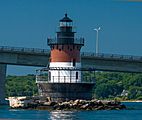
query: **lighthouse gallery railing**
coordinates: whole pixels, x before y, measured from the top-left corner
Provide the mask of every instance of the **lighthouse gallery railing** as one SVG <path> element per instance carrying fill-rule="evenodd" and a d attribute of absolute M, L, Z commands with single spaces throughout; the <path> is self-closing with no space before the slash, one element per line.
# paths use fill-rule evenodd
<path fill-rule="evenodd" d="M 69 76 L 52 76 L 52 77 L 51 79 L 49 75 L 48 74 L 48 70 L 50 69 L 46 68 L 42 68 L 44 69 L 40 69 L 35 72 L 37 72 L 36 79 L 36 83 L 91 83 L 95 83 L 95 73 L 91 74 L 93 71 L 94 73 L 94 69 L 77 69 L 61 68 L 54 68 L 49 70 L 55 70 L 62 71 L 60 70 L 75 71 L 81 71 L 81 75 L 80 78 L 81 76 L 81 81 L 78 81 L 79 78 L 75 78 L 77 77 L 73 75 Z M 90 74 L 85 74 L 88 73 Z M 52 78 L 52 82 L 51 81 Z"/>

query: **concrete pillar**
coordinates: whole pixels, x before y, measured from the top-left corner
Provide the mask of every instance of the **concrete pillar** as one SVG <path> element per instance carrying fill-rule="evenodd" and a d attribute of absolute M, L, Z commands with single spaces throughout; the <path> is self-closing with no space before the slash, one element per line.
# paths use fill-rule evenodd
<path fill-rule="evenodd" d="M 5 97 L 5 83 L 6 75 L 6 71 L 7 65 L 5 64 L 0 64 L 0 104 L 6 104 Z"/>

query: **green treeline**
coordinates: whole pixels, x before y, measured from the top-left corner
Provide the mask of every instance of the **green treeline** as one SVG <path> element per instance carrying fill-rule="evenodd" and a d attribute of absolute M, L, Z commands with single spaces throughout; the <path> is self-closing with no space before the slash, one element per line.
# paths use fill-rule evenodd
<path fill-rule="evenodd" d="M 97 98 L 115 98 L 120 98 L 122 100 L 129 100 L 133 99 L 138 100 L 142 100 L 142 74 L 126 73 L 119 73 L 103 72 L 97 72 L 96 75 L 96 86 L 94 90 L 94 92 Z"/>
<path fill-rule="evenodd" d="M 101 99 L 113 99 L 128 100 L 132 100 L 130 99 L 137 100 L 142 100 L 142 74 L 130 73 L 126 73 L 108 72 L 97 72 L 95 73 L 96 79 L 96 86 L 95 86 L 93 91 L 94 97 Z M 35 75 L 29 75 L 25 76 L 7 76 L 6 87 L 6 93 L 7 97 L 10 96 L 29 96 L 38 94 L 37 85 L 36 87 L 35 79 Z M 92 75 L 92 77 L 94 73 L 88 72 L 86 72 L 86 76 L 88 75 Z"/>
<path fill-rule="evenodd" d="M 35 82 L 35 75 L 19 76 L 12 76 L 8 75 L 6 79 L 6 95 L 7 97 L 12 96 L 29 96 L 36 95 L 38 91 L 37 88 L 37 86 Z"/>

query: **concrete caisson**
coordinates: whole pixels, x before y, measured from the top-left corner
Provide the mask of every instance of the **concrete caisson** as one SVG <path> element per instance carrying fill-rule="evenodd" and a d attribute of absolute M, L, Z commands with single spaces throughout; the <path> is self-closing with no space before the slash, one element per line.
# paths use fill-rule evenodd
<path fill-rule="evenodd" d="M 63 101 L 68 100 L 83 99 L 89 100 L 92 99 L 92 90 L 94 86 L 94 84 L 90 83 L 50 83 L 46 84 L 42 83 L 40 84 L 39 82 L 38 86 L 40 90 L 40 95 L 43 96 L 50 97 L 52 101 Z"/>

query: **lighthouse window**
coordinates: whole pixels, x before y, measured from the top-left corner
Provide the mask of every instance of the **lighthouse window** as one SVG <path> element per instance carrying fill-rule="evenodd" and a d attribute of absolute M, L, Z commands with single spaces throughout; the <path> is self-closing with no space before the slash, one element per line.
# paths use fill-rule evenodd
<path fill-rule="evenodd" d="M 49 70 L 48 75 L 49 73 L 48 78 L 50 81 L 51 77 L 51 72 Z"/>
<path fill-rule="evenodd" d="M 61 51 L 61 49 L 58 50 Z"/>
<path fill-rule="evenodd" d="M 76 72 L 76 79 L 78 79 L 78 72 Z"/>
<path fill-rule="evenodd" d="M 65 26 L 65 23 L 64 22 L 60 22 L 60 26 Z"/>
<path fill-rule="evenodd" d="M 77 60 L 73 59 L 73 66 L 76 66 L 76 61 Z"/>

